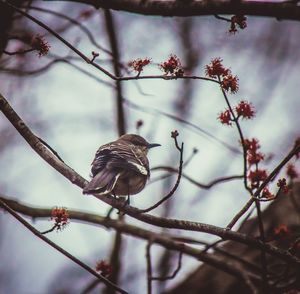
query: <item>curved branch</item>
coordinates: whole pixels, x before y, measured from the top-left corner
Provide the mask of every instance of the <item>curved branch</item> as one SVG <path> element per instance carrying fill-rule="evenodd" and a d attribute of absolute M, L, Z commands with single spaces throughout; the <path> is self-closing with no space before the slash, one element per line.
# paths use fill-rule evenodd
<path fill-rule="evenodd" d="M 159 201 L 157 203 L 146 209 L 140 210 L 141 213 L 145 213 L 150 211 L 156 208 L 161 205 L 161 204 L 167 200 L 174 194 L 177 189 L 179 185 L 182 174 L 183 158 L 184 143 L 181 144 L 181 147 L 178 146 L 178 143 L 176 138 L 175 136 L 175 140 L 176 148 L 178 149 L 180 153 L 180 159 L 179 163 L 178 174 L 176 182 L 174 186 L 169 193 L 165 196 Z"/>
<path fill-rule="evenodd" d="M 243 175 L 234 175 L 225 177 L 221 177 L 214 180 L 206 184 L 201 183 L 191 178 L 191 177 L 184 173 L 182 173 L 182 177 L 198 187 L 204 189 L 209 189 L 215 185 L 225 182 L 236 180 L 243 179 Z M 178 173 L 178 169 L 174 168 L 170 166 L 156 166 L 151 169 L 151 171 L 162 170 L 169 171 L 167 172 L 174 173 Z"/>
<path fill-rule="evenodd" d="M 71 23 L 72 24 L 77 26 L 85 33 L 92 44 L 97 48 L 110 55 L 112 55 L 112 53 L 108 50 L 104 48 L 96 42 L 96 41 L 93 35 L 86 26 L 85 26 L 80 22 L 72 18 L 65 14 L 52 10 L 40 7 L 32 6 L 30 6 L 26 8 L 29 8 L 30 10 L 34 10 L 49 14 L 65 19 Z"/>

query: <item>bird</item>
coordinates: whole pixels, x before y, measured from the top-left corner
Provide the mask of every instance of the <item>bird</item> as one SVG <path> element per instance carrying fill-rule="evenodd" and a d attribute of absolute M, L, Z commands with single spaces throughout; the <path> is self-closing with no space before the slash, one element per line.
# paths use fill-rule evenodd
<path fill-rule="evenodd" d="M 125 134 L 114 141 L 106 144 L 99 147 L 92 162 L 91 174 L 92 178 L 90 182 L 83 188 L 83 194 L 113 195 L 115 197 L 128 197 L 126 202 L 129 204 L 129 196 L 134 195 L 143 190 L 150 175 L 149 162 L 147 156 L 149 149 L 162 145 L 155 143 L 149 143 L 141 136 L 134 134 Z"/>

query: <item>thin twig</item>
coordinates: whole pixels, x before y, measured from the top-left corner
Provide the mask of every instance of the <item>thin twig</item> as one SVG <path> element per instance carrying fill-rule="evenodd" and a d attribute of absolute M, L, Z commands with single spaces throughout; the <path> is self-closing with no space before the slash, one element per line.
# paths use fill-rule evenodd
<path fill-rule="evenodd" d="M 261 253 L 261 261 L 262 269 L 261 273 L 262 277 L 262 289 L 263 293 L 268 293 L 267 274 L 267 265 L 266 254 L 264 250 L 262 248 Z M 260 204 L 259 200 L 256 200 L 255 203 L 256 206 L 258 223 L 260 236 L 260 240 L 264 243 L 265 243 L 265 235 L 262 217 Z"/>
<path fill-rule="evenodd" d="M 181 252 L 179 252 L 178 261 L 177 267 L 176 268 L 172 274 L 164 277 L 152 277 L 152 280 L 156 280 L 163 281 L 172 279 L 176 277 L 176 276 L 180 270 L 182 265 L 182 259 L 183 253 Z"/>
<path fill-rule="evenodd" d="M 83 23 L 78 21 L 73 18 L 72 18 L 65 14 L 52 10 L 40 7 L 34 6 L 30 6 L 28 7 L 30 10 L 34 10 L 49 14 L 65 19 L 74 25 L 78 26 L 87 36 L 91 43 L 96 47 L 106 53 L 110 55 L 112 55 L 112 53 L 108 50 L 104 48 L 96 42 L 96 41 L 93 35 L 85 25 L 83 25 Z"/>
<path fill-rule="evenodd" d="M 4 54 L 12 56 L 15 55 L 23 55 L 27 53 L 35 51 L 37 49 L 31 48 L 23 50 L 21 50 L 12 52 L 4 50 L 3 51 Z"/>
<path fill-rule="evenodd" d="M 251 189 L 248 187 L 247 178 L 247 151 L 245 145 L 244 137 L 238 118 L 235 114 L 225 91 L 221 86 L 220 88 L 222 92 L 224 98 L 229 109 L 231 115 L 238 131 L 239 136 L 242 147 L 243 153 L 243 169 L 244 181 L 244 185 L 245 189 L 250 193 L 251 196 L 253 194 Z M 221 80 L 219 75 L 218 78 L 219 83 L 221 83 Z"/>
<path fill-rule="evenodd" d="M 147 244 L 146 248 L 146 252 L 147 270 L 147 294 L 151 294 L 152 292 L 152 272 L 151 255 L 151 249 L 152 243 L 150 240 Z"/>
<path fill-rule="evenodd" d="M 231 19 L 220 16 L 216 14 L 213 16 L 217 19 L 223 20 L 227 22 L 231 22 Z"/>
<path fill-rule="evenodd" d="M 159 201 L 155 204 L 150 207 L 149 208 L 140 210 L 140 213 L 145 213 L 150 211 L 156 208 L 161 205 L 161 204 L 167 200 L 174 194 L 177 189 L 179 185 L 182 173 L 183 157 L 183 155 L 184 143 L 181 144 L 181 147 L 179 147 L 176 138 L 175 139 L 175 144 L 180 153 L 180 161 L 179 165 L 178 174 L 176 182 L 174 186 L 169 193 L 165 196 Z"/>
<path fill-rule="evenodd" d="M 41 232 L 40 233 L 44 235 L 51 232 L 55 230 L 58 226 L 55 224 L 53 227 L 45 231 Z"/>
<path fill-rule="evenodd" d="M 196 186 L 203 189 L 209 189 L 218 184 L 234 180 L 238 180 L 243 179 L 243 175 L 236 175 L 228 176 L 217 178 L 206 184 L 199 182 L 191 178 L 191 177 L 184 173 L 182 173 L 182 178 L 184 178 Z M 171 173 L 178 173 L 178 169 L 172 167 L 166 166 L 157 166 L 153 168 L 152 167 L 151 171 L 161 170 L 165 170 Z"/>
<path fill-rule="evenodd" d="M 119 65 L 120 59 L 120 55 L 117 36 L 114 23 L 113 14 L 108 10 L 104 11 L 105 18 L 106 28 L 109 39 L 111 49 L 113 58 L 112 60 L 114 72 L 115 77 L 119 77 L 121 75 Z M 120 136 L 126 133 L 126 125 L 124 109 L 123 104 L 123 92 L 122 85 L 118 79 L 116 81 L 116 99 L 117 121 L 117 128 L 119 136 Z"/>

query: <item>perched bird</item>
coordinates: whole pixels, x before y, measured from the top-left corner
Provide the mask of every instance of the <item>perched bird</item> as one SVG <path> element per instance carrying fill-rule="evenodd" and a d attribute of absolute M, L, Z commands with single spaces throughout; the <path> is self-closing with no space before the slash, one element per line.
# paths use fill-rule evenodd
<path fill-rule="evenodd" d="M 150 144 L 141 136 L 133 134 L 125 134 L 115 141 L 109 143 L 104 145 L 99 148 L 92 163 L 91 173 L 93 178 L 91 180 L 83 189 L 83 194 L 101 194 L 99 195 L 111 194 L 115 196 L 128 196 L 127 202 L 129 203 L 129 196 L 139 193 L 145 187 L 146 183 L 150 176 L 149 162 L 147 157 L 148 149 L 159 146 L 161 144 Z"/>

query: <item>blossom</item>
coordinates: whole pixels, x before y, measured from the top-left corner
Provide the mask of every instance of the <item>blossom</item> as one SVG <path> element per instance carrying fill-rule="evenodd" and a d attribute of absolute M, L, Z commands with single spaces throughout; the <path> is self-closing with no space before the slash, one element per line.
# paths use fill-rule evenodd
<path fill-rule="evenodd" d="M 244 118 L 251 119 L 254 115 L 255 113 L 254 108 L 251 103 L 250 103 L 246 101 L 242 100 L 235 108 L 235 110 L 237 114 L 238 117 L 242 117 Z"/>
<path fill-rule="evenodd" d="M 106 278 L 110 276 L 112 272 L 112 267 L 108 262 L 104 260 L 101 260 L 96 263 L 95 271 L 100 272 L 102 276 L 106 277 Z"/>
<path fill-rule="evenodd" d="M 285 178 L 281 178 L 283 179 L 278 179 L 277 183 L 277 187 L 278 186 L 280 190 L 281 188 L 284 193 L 288 193 L 289 191 L 289 187 L 287 186 L 287 182 Z"/>
<path fill-rule="evenodd" d="M 184 72 L 180 60 L 176 55 L 172 54 L 169 57 L 169 59 L 167 61 L 163 62 L 159 65 L 161 69 L 166 73 L 164 74 L 170 74 L 179 77 L 179 76 L 183 76 Z"/>
<path fill-rule="evenodd" d="M 264 160 L 264 154 L 260 152 L 248 152 L 247 160 L 250 166 L 251 165 L 257 164 L 261 161 Z"/>
<path fill-rule="evenodd" d="M 44 37 L 38 34 L 33 37 L 32 37 L 31 41 L 31 45 L 34 49 L 38 51 L 38 55 L 39 57 L 44 56 L 48 54 L 49 50 L 51 47 L 47 41 L 46 41 Z"/>
<path fill-rule="evenodd" d="M 248 175 L 248 179 L 250 180 L 252 188 L 257 188 L 260 182 L 265 181 L 267 177 L 267 173 L 266 170 L 262 169 L 258 169 L 253 171 L 251 170 Z"/>
<path fill-rule="evenodd" d="M 259 141 L 255 138 L 251 139 L 252 140 L 248 139 L 244 139 L 244 146 L 246 150 L 251 150 L 249 151 L 255 152 L 260 148 Z"/>
<path fill-rule="evenodd" d="M 224 110 L 226 111 L 221 112 L 218 117 L 218 118 L 222 124 L 230 125 L 232 124 L 232 120 L 233 120 L 231 116 L 231 114 L 229 110 Z"/>
<path fill-rule="evenodd" d="M 179 136 L 179 132 L 176 130 L 175 130 L 171 132 L 171 137 L 175 139 L 175 138 Z"/>
<path fill-rule="evenodd" d="M 275 198 L 275 195 L 271 193 L 267 187 L 265 188 L 264 188 L 261 194 L 261 197 L 267 199 L 271 199 Z"/>
<path fill-rule="evenodd" d="M 231 17 L 231 22 L 230 26 L 229 33 L 235 34 L 237 31 L 237 26 L 241 29 L 245 29 L 247 26 L 247 21 L 246 23 L 247 18 L 243 15 L 235 15 Z"/>
<path fill-rule="evenodd" d="M 56 207 L 52 209 L 51 214 L 51 220 L 54 220 L 55 224 L 55 227 L 58 229 L 56 230 L 61 230 L 65 228 L 69 222 L 69 215 L 66 208 L 60 208 Z"/>
<path fill-rule="evenodd" d="M 286 172 L 288 177 L 292 180 L 296 178 L 298 178 L 299 175 L 294 165 L 295 164 L 288 164 L 287 167 Z"/>
<path fill-rule="evenodd" d="M 239 87 L 238 82 L 238 77 L 236 76 L 231 75 L 233 74 L 229 74 L 225 76 L 224 76 L 221 82 L 221 86 L 223 90 L 228 91 L 229 91 L 233 94 L 234 94 L 238 91 Z"/>
<path fill-rule="evenodd" d="M 264 154 L 258 151 L 260 147 L 259 142 L 257 139 L 253 138 L 254 139 L 244 139 L 244 147 L 247 154 L 247 160 L 250 166 L 253 165 L 257 164 L 263 160 L 264 160 L 265 156 Z"/>
<path fill-rule="evenodd" d="M 228 75 L 229 73 L 230 75 L 230 70 L 225 68 L 222 63 L 223 60 L 219 57 L 211 60 L 211 63 L 205 67 L 205 72 L 206 76 L 213 78 L 215 78 Z"/>
<path fill-rule="evenodd" d="M 139 73 L 141 73 L 143 71 L 144 67 L 150 64 L 151 63 L 151 59 L 149 58 L 145 58 L 143 59 L 140 58 L 133 60 L 128 63 L 128 66 L 132 68 L 135 71 Z"/>

